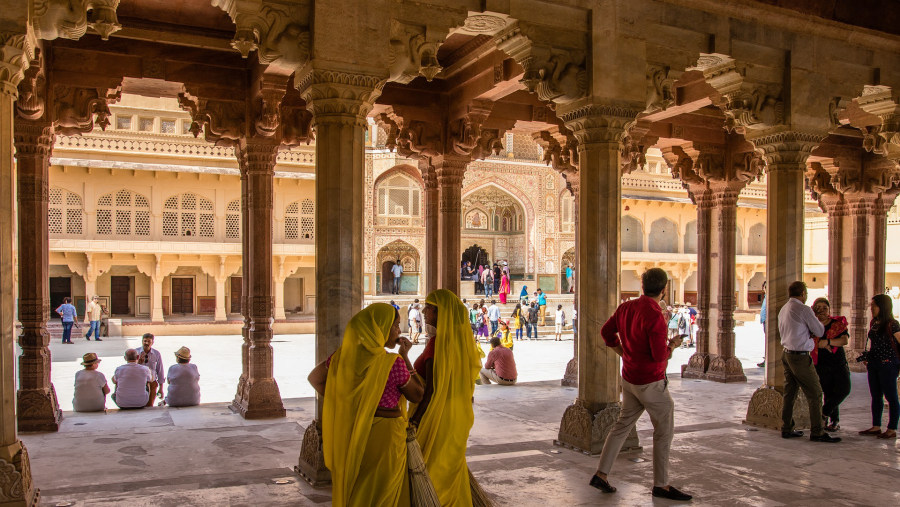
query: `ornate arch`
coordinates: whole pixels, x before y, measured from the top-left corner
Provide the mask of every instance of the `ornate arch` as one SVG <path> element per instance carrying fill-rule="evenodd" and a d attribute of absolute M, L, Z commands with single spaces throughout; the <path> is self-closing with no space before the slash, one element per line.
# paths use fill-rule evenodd
<path fill-rule="evenodd" d="M 405 272 L 416 272 L 421 271 L 421 254 L 417 248 L 404 240 L 398 239 L 387 244 L 380 248 L 376 255 L 376 269 L 380 269 L 381 265 L 387 261 L 394 261 L 400 259 Z"/>

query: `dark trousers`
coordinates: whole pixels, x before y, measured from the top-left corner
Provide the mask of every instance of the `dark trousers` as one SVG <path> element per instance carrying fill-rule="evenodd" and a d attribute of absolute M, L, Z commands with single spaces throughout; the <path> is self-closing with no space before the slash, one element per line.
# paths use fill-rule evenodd
<path fill-rule="evenodd" d="M 881 426 L 885 398 L 888 402 L 889 409 L 888 430 L 897 430 L 900 417 L 900 400 L 898 400 L 897 379 L 900 372 L 900 365 L 889 362 L 874 363 L 870 362 L 867 367 L 869 389 L 871 396 L 871 405 L 873 426 Z"/>
<path fill-rule="evenodd" d="M 792 431 L 794 426 L 793 417 L 793 406 L 799 391 L 801 388 L 808 401 L 811 430 L 811 436 L 820 436 L 824 433 L 822 417 L 822 389 L 811 357 L 807 354 L 791 354 L 785 351 L 782 357 L 785 378 L 784 397 L 782 416 L 783 425 L 782 432 Z"/>
<path fill-rule="evenodd" d="M 62 343 L 66 343 L 71 342 L 71 333 L 74 322 L 62 322 L 63 330 Z"/>
<path fill-rule="evenodd" d="M 490 320 L 491 330 L 491 336 L 495 335 L 498 329 L 499 325 L 499 321 L 495 320 Z"/>
<path fill-rule="evenodd" d="M 399 294 L 400 292 L 400 284 L 401 278 L 399 277 L 394 277 L 393 280 L 392 294 Z"/>
<path fill-rule="evenodd" d="M 824 401 L 822 411 L 823 416 L 830 418 L 832 422 L 840 421 L 839 406 L 850 393 L 851 389 L 850 374 L 848 366 L 845 364 L 838 366 L 825 366 L 817 365 L 816 369 L 824 396 Z"/>

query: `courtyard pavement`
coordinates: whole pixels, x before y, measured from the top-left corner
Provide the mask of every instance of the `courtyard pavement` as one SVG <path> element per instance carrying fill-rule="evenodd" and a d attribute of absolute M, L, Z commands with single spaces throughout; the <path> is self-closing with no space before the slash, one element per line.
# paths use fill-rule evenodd
<path fill-rule="evenodd" d="M 247 422 L 227 409 L 240 363 L 233 367 L 236 337 L 161 338 L 158 344 L 166 355 L 184 343 L 191 347 L 203 374 L 204 405 L 178 409 L 159 407 L 137 411 L 82 414 L 67 412 L 59 433 L 22 435 L 30 453 L 35 484 L 42 490 L 42 505 L 225 506 L 330 505 L 330 490 L 311 488 L 291 471 L 298 458 L 304 428 L 312 421 L 315 407 L 304 378 L 312 364 L 311 337 L 277 337 L 275 369 L 288 412 L 286 418 Z M 740 506 L 900 505 L 900 448 L 897 443 L 856 436 L 856 430 L 868 427 L 868 394 L 864 374 L 853 374 L 853 392 L 842 408 L 842 444 L 817 444 L 804 439 L 783 440 L 778 433 L 741 425 L 749 399 L 764 377 L 750 351 L 742 353 L 742 341 L 762 341 L 750 325 L 738 333 L 738 346 L 749 380 L 746 384 L 719 384 L 670 376 L 670 386 L 676 405 L 676 433 L 671 460 L 671 482 L 696 496 L 693 505 Z M 614 495 L 604 495 L 587 485 L 598 458 L 553 446 L 562 413 L 577 395 L 577 389 L 560 387 L 558 379 L 571 353 L 572 342 L 517 342 L 515 350 L 523 382 L 515 387 L 476 386 L 475 419 L 467 450 L 469 467 L 498 506 L 627 505 L 674 505 L 649 495 L 652 478 L 652 429 L 645 415 L 637 425 L 644 450 L 619 456 L 609 480 L 620 489 Z M 75 372 L 75 353 L 87 349 L 83 343 L 54 352 L 54 377 L 62 402 L 65 375 Z M 112 340 L 90 345 L 105 357 L 104 370 L 111 372 L 123 347 L 137 340 Z M 690 356 L 688 348 L 677 353 Z"/>

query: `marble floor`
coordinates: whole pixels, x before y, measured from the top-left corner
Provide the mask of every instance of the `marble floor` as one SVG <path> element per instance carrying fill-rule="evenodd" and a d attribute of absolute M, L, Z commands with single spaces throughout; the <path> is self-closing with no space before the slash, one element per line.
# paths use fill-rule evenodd
<path fill-rule="evenodd" d="M 211 403 L 190 409 L 154 408 L 141 411 L 82 414 L 67 412 L 59 433 L 22 436 L 30 452 L 35 484 L 41 488 L 42 505 L 224 506 L 330 505 L 330 491 L 310 487 L 293 473 L 304 429 L 314 416 L 312 398 L 287 398 L 287 418 L 247 422 L 229 411 L 226 403 Z M 834 445 L 813 443 L 805 439 L 782 440 L 776 432 L 741 425 L 751 393 L 762 382 L 762 370 L 748 368 L 749 383 L 725 385 L 671 377 L 670 387 L 676 403 L 676 435 L 671 454 L 671 483 L 695 495 L 694 505 L 760 506 L 805 505 L 900 505 L 900 446 L 895 442 L 857 436 L 855 430 L 869 426 L 868 394 L 864 375 L 853 374 L 853 392 L 843 406 L 844 442 Z M 619 456 L 610 478 L 620 491 L 606 496 L 587 485 L 598 459 L 553 445 L 562 412 L 576 395 L 576 389 L 560 387 L 558 381 L 531 381 L 513 387 L 477 386 L 475 397 L 476 421 L 469 440 L 468 465 L 498 506 L 623 505 L 668 505 L 674 503 L 649 496 L 652 472 L 652 432 L 647 415 L 638 424 L 643 451 Z"/>

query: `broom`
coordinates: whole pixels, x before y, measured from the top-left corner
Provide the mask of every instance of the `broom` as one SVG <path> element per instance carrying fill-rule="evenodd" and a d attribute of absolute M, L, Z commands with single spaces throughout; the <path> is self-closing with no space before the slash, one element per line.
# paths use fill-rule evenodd
<path fill-rule="evenodd" d="M 467 469 L 469 478 L 473 507 L 493 507 L 493 504 L 473 475 L 470 470 Z"/>
<path fill-rule="evenodd" d="M 407 460 L 410 488 L 410 505 L 413 507 L 440 507 L 440 503 L 436 492 L 429 476 L 427 472 L 422 452 L 416 436 L 416 428 L 411 425 L 407 429 Z"/>

